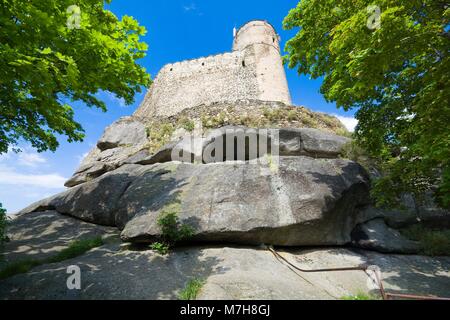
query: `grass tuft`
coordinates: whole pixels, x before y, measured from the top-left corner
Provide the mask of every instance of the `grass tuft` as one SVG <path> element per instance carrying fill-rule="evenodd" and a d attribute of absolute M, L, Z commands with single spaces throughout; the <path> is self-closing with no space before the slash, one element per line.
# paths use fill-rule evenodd
<path fill-rule="evenodd" d="M 186 285 L 182 291 L 180 292 L 179 297 L 180 300 L 195 300 L 200 292 L 201 289 L 205 283 L 205 281 L 200 279 L 193 279 L 189 281 L 188 281 Z"/>
<path fill-rule="evenodd" d="M 92 239 L 83 239 L 74 241 L 69 244 L 69 246 L 54 256 L 46 260 L 47 263 L 54 263 L 59 262 L 77 257 L 92 249 L 103 245 L 104 243 L 101 237 L 97 237 Z"/>
<path fill-rule="evenodd" d="M 36 259 L 30 259 L 14 262 L 9 264 L 0 270 L 0 280 L 19 274 L 26 273 L 33 268 L 44 264 L 51 263 L 55 263 L 74 258 L 81 255 L 90 250 L 96 247 L 103 245 L 104 243 L 101 237 L 97 237 L 92 239 L 83 239 L 74 241 L 69 244 L 69 246 L 50 258 L 38 260 Z"/>
<path fill-rule="evenodd" d="M 6 266 L 2 269 L 0 271 L 0 280 L 8 278 L 17 274 L 27 273 L 31 269 L 40 265 L 44 263 L 43 262 L 39 260 L 34 260 L 30 259 L 28 260 L 24 260 L 11 263 Z"/>
<path fill-rule="evenodd" d="M 379 298 L 373 295 L 360 292 L 361 293 L 359 293 L 355 295 L 351 295 L 342 297 L 341 300 L 375 300 L 379 300 Z"/>

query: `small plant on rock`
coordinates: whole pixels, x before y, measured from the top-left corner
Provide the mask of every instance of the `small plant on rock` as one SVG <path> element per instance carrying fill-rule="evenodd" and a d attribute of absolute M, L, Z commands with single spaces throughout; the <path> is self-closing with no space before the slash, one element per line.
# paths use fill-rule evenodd
<path fill-rule="evenodd" d="M 149 141 L 150 141 L 149 146 L 149 150 L 152 155 L 170 141 L 172 135 L 175 130 L 174 126 L 168 122 L 163 122 L 161 123 L 154 123 L 147 128 L 147 133 Z"/>
<path fill-rule="evenodd" d="M 191 120 L 186 117 L 183 117 L 178 120 L 178 124 L 187 131 L 189 132 L 193 132 L 195 128 L 195 122 Z"/>
<path fill-rule="evenodd" d="M 200 292 L 200 291 L 206 281 L 199 279 L 191 279 L 186 285 L 184 289 L 180 292 L 179 297 L 180 300 L 195 300 Z"/>
<path fill-rule="evenodd" d="M 179 221 L 178 214 L 180 204 L 177 202 L 172 204 L 171 204 L 164 208 L 157 222 L 159 227 L 161 228 L 161 242 L 156 242 L 151 245 L 150 248 L 162 254 L 167 254 L 170 248 L 174 246 L 177 242 L 182 241 L 189 238 L 193 236 L 194 232 L 193 228 L 189 225 L 183 224 Z"/>
<path fill-rule="evenodd" d="M 169 253 L 170 247 L 166 244 L 159 242 L 154 242 L 154 243 L 150 245 L 150 249 L 151 249 L 157 252 L 162 255 L 165 255 Z"/>
<path fill-rule="evenodd" d="M 351 295 L 342 297 L 341 300 L 379 300 L 379 298 L 373 295 L 364 293 L 365 292 L 360 292 L 355 295 Z"/>

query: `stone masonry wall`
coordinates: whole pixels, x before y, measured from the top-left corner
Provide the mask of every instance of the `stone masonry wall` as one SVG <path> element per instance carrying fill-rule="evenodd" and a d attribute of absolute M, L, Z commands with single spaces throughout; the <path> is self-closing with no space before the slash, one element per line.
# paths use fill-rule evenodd
<path fill-rule="evenodd" d="M 149 90 L 140 108 L 136 111 L 136 115 L 142 117 L 169 116 L 176 114 L 186 108 L 202 104 L 225 101 L 240 99 L 252 99 L 258 96 L 258 88 L 256 79 L 256 71 L 254 50 L 250 48 L 242 52 L 238 51 L 166 65 L 159 73 Z"/>

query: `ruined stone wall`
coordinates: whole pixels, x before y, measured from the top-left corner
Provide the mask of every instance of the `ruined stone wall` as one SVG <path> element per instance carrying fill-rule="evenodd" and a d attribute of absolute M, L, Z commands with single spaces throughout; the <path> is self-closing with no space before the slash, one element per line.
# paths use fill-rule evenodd
<path fill-rule="evenodd" d="M 243 52 L 239 51 L 166 65 L 159 73 L 149 90 L 141 106 L 137 111 L 135 115 L 144 117 L 163 116 L 171 116 L 187 108 L 202 104 L 240 99 L 252 99 L 258 96 L 258 87 L 256 81 L 256 68 L 253 50 L 247 50 Z"/>
<path fill-rule="evenodd" d="M 234 39 L 232 52 L 213 56 L 169 64 L 163 67 L 160 71 L 141 105 L 135 113 L 137 117 L 149 118 L 174 115 L 185 109 L 203 104 L 207 105 L 212 103 L 250 99 L 251 100 L 276 101 L 291 105 L 291 100 L 285 73 L 279 50 L 279 38 L 274 29 L 270 24 L 264 21 L 251 21 L 240 28 Z"/>

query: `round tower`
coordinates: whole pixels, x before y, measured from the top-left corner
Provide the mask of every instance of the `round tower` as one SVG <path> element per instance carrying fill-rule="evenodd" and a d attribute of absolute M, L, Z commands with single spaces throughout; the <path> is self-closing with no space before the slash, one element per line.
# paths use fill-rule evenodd
<path fill-rule="evenodd" d="M 271 24 L 266 21 L 259 20 L 255 20 L 247 23 L 240 28 L 236 33 L 233 44 L 233 51 L 245 49 L 247 46 L 255 44 L 264 44 L 274 46 L 278 50 L 280 49 L 279 42 L 279 37 L 274 28 Z"/>
<path fill-rule="evenodd" d="M 279 101 L 288 104 L 292 104 L 285 72 L 280 53 L 280 49 L 279 36 L 272 25 L 266 21 L 258 20 L 248 22 L 244 25 L 236 32 L 233 43 L 233 51 L 241 51 L 247 56 L 254 56 L 254 61 L 256 69 L 256 78 L 259 90 L 258 99 L 266 101 Z"/>

